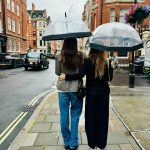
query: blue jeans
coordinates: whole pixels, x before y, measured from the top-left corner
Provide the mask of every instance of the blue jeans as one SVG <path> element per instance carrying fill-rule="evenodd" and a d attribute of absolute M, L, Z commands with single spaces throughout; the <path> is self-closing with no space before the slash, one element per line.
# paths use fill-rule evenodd
<path fill-rule="evenodd" d="M 83 102 L 83 100 L 78 99 L 77 96 L 77 92 L 60 92 L 58 93 L 59 97 L 59 101 L 60 115 L 60 121 L 62 136 L 64 141 L 64 145 L 69 145 L 72 149 L 76 147 L 79 143 L 78 142 L 78 128 L 79 118 L 81 114 L 82 110 Z M 69 126 L 69 110 L 70 112 L 70 122 L 71 120 L 70 129 Z"/>

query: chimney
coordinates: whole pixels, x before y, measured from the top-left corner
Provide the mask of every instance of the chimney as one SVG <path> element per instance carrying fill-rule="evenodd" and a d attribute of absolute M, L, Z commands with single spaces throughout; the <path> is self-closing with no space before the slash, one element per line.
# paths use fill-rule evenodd
<path fill-rule="evenodd" d="M 36 4 L 32 3 L 32 11 L 36 10 L 35 9 L 35 5 Z"/>

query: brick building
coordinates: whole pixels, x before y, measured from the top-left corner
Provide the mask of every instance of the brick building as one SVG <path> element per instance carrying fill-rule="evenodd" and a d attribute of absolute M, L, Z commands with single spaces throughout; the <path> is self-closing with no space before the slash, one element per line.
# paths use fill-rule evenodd
<path fill-rule="evenodd" d="M 47 13 L 45 9 L 43 10 L 37 10 L 35 9 L 35 5 L 36 4 L 32 3 L 32 10 L 29 10 L 27 11 L 28 15 L 28 39 L 29 51 L 33 51 L 42 52 L 47 54 L 48 48 L 48 44 L 47 42 L 42 40 L 42 37 L 44 33 L 44 31 L 50 21 L 50 17 L 47 17 Z"/>
<path fill-rule="evenodd" d="M 110 22 L 120 22 L 125 23 L 124 16 L 127 11 L 131 6 L 134 2 L 134 0 L 87 0 L 87 3 L 85 4 L 84 11 L 82 16 L 84 21 L 87 22 L 90 27 L 91 31 L 94 31 L 95 28 L 102 24 Z M 120 63 L 128 63 L 128 59 L 132 58 L 131 57 L 131 53 L 123 52 L 117 52 L 119 57 L 120 57 Z M 137 29 L 141 35 L 141 28 L 144 30 L 150 30 L 150 17 L 148 17 L 144 22 L 142 25 L 138 25 L 137 28 Z M 150 5 L 150 0 L 140 0 L 141 3 Z M 136 51 L 134 55 L 139 56 L 141 52 L 140 51 Z M 110 56 L 113 56 L 113 53 L 110 53 Z M 91 13 L 88 13 L 89 12 Z"/>
<path fill-rule="evenodd" d="M 26 53 L 27 51 L 27 35 L 26 37 L 27 31 L 27 11 L 26 6 L 27 8 L 26 1 L 27 0 L 5 0 L 5 6 L 6 14 L 5 12 L 6 24 L 6 29 L 7 41 L 6 52 L 13 53 Z"/>

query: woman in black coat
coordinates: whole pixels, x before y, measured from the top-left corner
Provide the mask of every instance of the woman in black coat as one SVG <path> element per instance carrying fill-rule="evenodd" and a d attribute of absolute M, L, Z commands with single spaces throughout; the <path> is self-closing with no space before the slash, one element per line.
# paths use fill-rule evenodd
<path fill-rule="evenodd" d="M 61 80 L 65 79 L 66 80 L 75 80 L 83 78 L 86 74 L 86 84 L 87 92 L 86 96 L 85 113 L 85 130 L 87 135 L 88 143 L 88 144 L 92 149 L 97 148 L 103 149 L 106 147 L 107 143 L 108 124 L 109 118 L 109 98 L 110 90 L 109 86 L 108 81 L 111 81 L 113 77 L 113 68 L 111 67 L 111 63 L 107 60 L 105 51 L 101 51 L 93 49 L 91 49 L 89 54 L 89 58 L 86 59 L 79 73 L 71 75 L 67 74 L 62 74 L 60 77 Z"/>

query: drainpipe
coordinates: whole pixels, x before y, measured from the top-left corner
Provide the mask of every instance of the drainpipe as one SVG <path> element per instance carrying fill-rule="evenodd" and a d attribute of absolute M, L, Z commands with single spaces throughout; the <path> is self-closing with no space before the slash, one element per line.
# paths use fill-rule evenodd
<path fill-rule="evenodd" d="M 6 51 L 6 42 L 7 42 L 6 38 L 7 40 L 6 35 L 6 13 L 5 6 L 5 2 L 6 1 L 2 0 L 2 10 L 3 14 L 2 12 L 3 16 L 3 34 L 5 38 L 4 43 L 4 45 L 2 51 L 3 52 L 5 53 Z"/>

